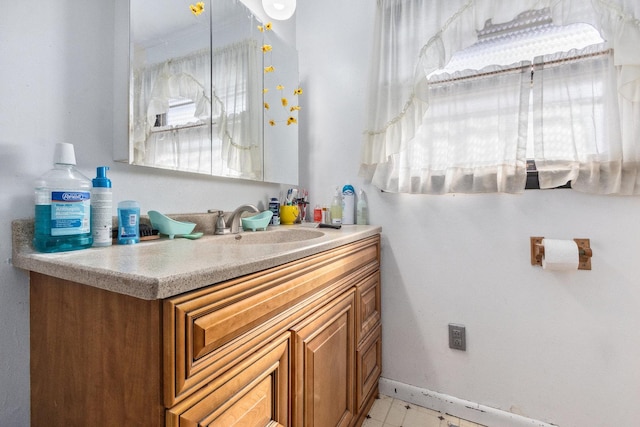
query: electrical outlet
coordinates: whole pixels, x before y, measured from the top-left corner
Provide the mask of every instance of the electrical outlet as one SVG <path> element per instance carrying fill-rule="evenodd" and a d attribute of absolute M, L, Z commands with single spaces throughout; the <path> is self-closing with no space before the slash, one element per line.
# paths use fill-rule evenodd
<path fill-rule="evenodd" d="M 449 332 L 449 347 L 457 350 L 466 351 L 466 333 L 465 326 L 457 324 L 448 324 Z"/>

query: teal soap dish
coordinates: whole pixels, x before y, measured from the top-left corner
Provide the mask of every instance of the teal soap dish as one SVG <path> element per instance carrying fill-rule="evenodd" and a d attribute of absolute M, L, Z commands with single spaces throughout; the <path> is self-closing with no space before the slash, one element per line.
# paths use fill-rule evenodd
<path fill-rule="evenodd" d="M 259 214 L 249 217 L 241 218 L 243 230 L 250 230 L 255 231 L 261 229 L 265 231 L 273 215 L 273 211 L 267 210 Z"/>
<path fill-rule="evenodd" d="M 182 222 L 174 220 L 156 211 L 148 211 L 149 219 L 153 228 L 158 230 L 162 234 L 166 235 L 172 240 L 176 235 L 188 235 L 192 232 L 196 225 L 195 223 L 187 222 Z"/>

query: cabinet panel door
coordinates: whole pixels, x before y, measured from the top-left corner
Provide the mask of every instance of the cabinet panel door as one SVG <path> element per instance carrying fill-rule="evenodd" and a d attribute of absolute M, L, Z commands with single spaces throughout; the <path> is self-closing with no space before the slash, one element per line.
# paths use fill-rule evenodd
<path fill-rule="evenodd" d="M 217 380 L 167 411 L 167 426 L 181 427 L 185 426 L 210 427 L 263 427 L 288 426 L 289 402 L 289 378 L 290 340 L 291 334 L 287 333 L 230 369 Z"/>
<path fill-rule="evenodd" d="M 356 324 L 357 342 L 359 343 L 371 330 L 377 326 L 381 318 L 380 274 L 379 270 L 370 276 L 357 285 L 356 300 Z"/>
<path fill-rule="evenodd" d="M 348 426 L 354 417 L 354 381 L 355 343 L 354 291 L 352 290 L 335 302 L 330 303 L 295 328 L 294 359 L 294 381 L 293 424 L 297 426 L 312 427 L 327 427 Z"/>
<path fill-rule="evenodd" d="M 30 335 L 31 355 L 30 363 L 31 381 L 31 426 L 74 426 L 97 425 L 126 426 L 134 425 L 157 426 L 163 422 L 161 363 L 159 356 L 162 348 L 160 337 L 161 319 L 160 300 L 148 301 L 53 277 L 31 272 L 30 291 Z M 2 383 L 0 389 L 10 391 L 10 385 Z M 0 425 L 5 425 L 5 417 L 0 412 Z M 8 345 L 3 341 L 0 346 Z"/>
<path fill-rule="evenodd" d="M 363 404 L 366 403 L 367 399 L 376 386 L 381 372 L 381 327 L 379 323 L 371 334 L 365 338 L 357 350 L 357 356 L 356 360 L 357 368 L 357 408 L 362 409 Z"/>

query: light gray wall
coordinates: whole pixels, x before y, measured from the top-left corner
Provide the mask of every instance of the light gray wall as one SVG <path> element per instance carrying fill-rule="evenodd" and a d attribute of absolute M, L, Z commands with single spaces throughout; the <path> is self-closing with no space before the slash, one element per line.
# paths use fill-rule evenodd
<path fill-rule="evenodd" d="M 640 331 L 640 270 L 638 242 L 640 237 L 640 198 L 587 196 L 570 190 L 526 191 L 524 195 L 462 195 L 432 196 L 383 194 L 367 184 L 372 222 L 382 226 L 383 377 L 566 427 L 632 425 L 640 418 Z M 301 170 L 308 170 L 312 193 L 330 195 L 332 186 L 348 181 L 360 188 L 363 183 L 357 177 L 364 118 L 363 113 L 375 6 L 373 0 L 298 1 L 297 24 L 302 77 L 306 92 L 302 127 L 306 141 Z M 580 237 L 590 238 L 594 252 L 592 272 L 552 273 L 530 265 L 529 236 L 569 239 Z M 466 324 L 469 350 L 461 352 L 448 349 L 447 323 Z"/>

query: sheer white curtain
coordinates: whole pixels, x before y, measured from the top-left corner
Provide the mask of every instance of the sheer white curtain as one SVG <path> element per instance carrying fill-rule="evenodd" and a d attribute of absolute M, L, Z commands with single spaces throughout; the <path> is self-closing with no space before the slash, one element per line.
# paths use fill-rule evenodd
<path fill-rule="evenodd" d="M 254 118 L 262 116 L 262 67 L 260 61 L 262 53 L 256 40 L 249 39 L 214 51 L 204 50 L 181 58 L 177 58 L 136 71 L 134 78 L 134 89 L 141 95 L 136 97 L 137 104 L 133 106 L 134 116 L 134 154 L 136 163 L 189 171 L 255 179 L 261 179 L 263 175 L 262 132 L 263 122 Z M 173 99 L 191 100 L 196 108 L 192 121 L 176 125 L 155 126 L 157 116 L 167 114 Z"/>
<path fill-rule="evenodd" d="M 624 1 L 594 1 L 580 7 L 567 1 L 561 15 L 564 20 L 570 22 L 580 21 L 589 23 L 599 30 L 612 52 L 602 55 L 603 46 L 593 46 L 577 51 L 536 58 L 536 69 L 534 77 L 534 150 L 541 188 L 550 188 L 571 181 L 573 189 L 586 193 L 630 195 L 640 194 L 640 47 L 640 3 Z M 587 59 L 573 60 L 575 56 L 587 56 Z"/>
<path fill-rule="evenodd" d="M 263 164 L 262 155 L 262 137 L 263 121 L 254 119 L 262 116 L 262 81 L 263 73 L 260 59 L 262 54 L 256 40 L 248 40 L 214 51 L 212 58 L 212 68 L 214 72 L 212 77 L 213 109 L 213 119 L 214 169 L 225 175 L 256 179 L 262 179 Z"/>
<path fill-rule="evenodd" d="M 524 11 L 549 7 L 555 25 L 562 25 L 577 22 L 589 23 L 599 30 L 614 52 L 613 62 L 616 67 L 616 96 L 621 107 L 619 125 L 623 140 L 626 133 L 632 147 L 638 144 L 638 100 L 640 93 L 640 28 L 637 17 L 640 4 L 631 0 L 598 0 L 579 2 L 568 0 L 521 0 L 517 2 L 488 0 L 379 0 L 375 30 L 368 121 L 363 144 L 361 175 L 371 179 L 381 190 L 392 191 L 433 193 L 491 191 L 520 192 L 510 183 L 521 182 L 524 171 L 521 166 L 526 159 L 521 147 L 520 125 L 516 126 L 518 136 L 509 141 L 517 147 L 508 151 L 501 160 L 492 159 L 494 164 L 467 162 L 461 179 L 446 179 L 454 175 L 460 166 L 454 162 L 450 163 L 447 172 L 425 167 L 424 158 L 413 154 L 418 146 L 428 154 L 438 137 L 425 129 L 438 125 L 435 113 L 428 111 L 441 101 L 427 78 L 432 72 L 445 66 L 453 53 L 477 42 L 477 33 L 490 18 L 493 22 L 508 22 Z M 479 132 L 502 139 L 506 134 L 498 125 L 500 120 L 496 118 L 483 123 L 484 127 L 459 138 L 447 137 L 448 150 L 453 153 L 460 144 L 469 146 Z M 637 168 L 637 159 L 623 152 L 621 167 L 626 170 Z M 440 181 L 444 184 L 434 186 L 424 180 Z M 484 79 L 468 80 L 481 86 Z M 496 114 L 503 115 L 503 109 L 495 109 Z M 495 87 L 501 94 L 507 88 Z M 520 102 L 525 100 L 520 91 Z M 483 184 L 495 181 L 495 185 Z"/>
<path fill-rule="evenodd" d="M 530 83 L 530 63 L 521 63 L 510 66 L 496 66 L 484 68 L 479 72 L 467 70 L 451 74 L 443 73 L 431 79 L 428 90 L 429 106 L 414 137 L 407 141 L 405 149 L 391 156 L 383 173 L 375 174 L 373 181 L 376 186 L 388 190 L 409 193 L 441 194 L 451 192 L 502 192 L 515 193 L 523 191 L 526 179 L 526 164 L 527 110 L 529 105 Z"/>
<path fill-rule="evenodd" d="M 210 51 L 206 49 L 184 57 L 174 59 L 137 70 L 134 75 L 134 89 L 140 95 L 135 97 L 137 104 L 133 106 L 134 122 L 134 156 L 136 163 L 189 171 L 207 173 L 211 173 L 211 165 L 205 161 L 211 158 L 211 141 L 209 128 L 211 109 L 210 93 L 211 87 L 211 70 Z M 168 113 L 172 99 L 182 99 L 191 100 L 195 106 L 194 118 L 188 125 L 172 126 L 156 126 L 157 117 Z"/>
<path fill-rule="evenodd" d="M 602 46 L 592 46 L 581 50 L 544 56 L 536 58 L 533 91 L 533 110 L 534 154 L 541 188 L 553 188 L 571 181 L 573 189 L 596 193 L 628 193 L 628 188 L 622 189 L 621 160 L 631 154 L 622 150 L 616 81 L 612 55 L 603 51 Z"/>
<path fill-rule="evenodd" d="M 212 150 L 209 126 L 191 126 L 180 128 L 164 129 L 159 132 L 152 132 L 147 139 L 145 151 L 144 164 L 163 168 L 210 174 L 211 170 L 211 156 Z"/>

